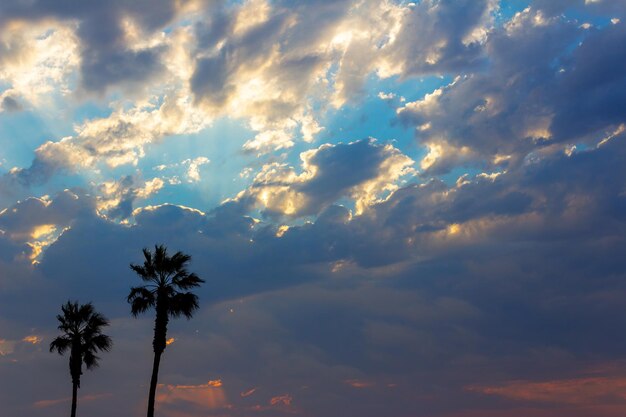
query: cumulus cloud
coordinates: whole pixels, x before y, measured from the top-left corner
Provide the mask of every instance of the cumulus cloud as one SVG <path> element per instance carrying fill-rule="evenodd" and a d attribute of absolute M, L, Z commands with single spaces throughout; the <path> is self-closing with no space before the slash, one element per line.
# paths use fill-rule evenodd
<path fill-rule="evenodd" d="M 294 168 L 285 164 L 273 163 L 265 166 L 256 176 L 251 187 L 239 194 L 236 199 L 243 202 L 251 202 L 260 207 L 268 214 L 273 214 L 297 217 L 321 213 L 323 209 L 343 197 L 354 199 L 357 214 L 398 187 L 397 182 L 400 178 L 413 173 L 412 160 L 391 145 L 378 145 L 373 138 L 345 144 L 327 144 L 300 154 L 302 172 L 298 174 Z"/>
<path fill-rule="evenodd" d="M 169 0 L 157 2 L 117 2 L 109 4 L 87 4 L 69 8 L 67 3 L 60 1 L 37 1 L 26 4 L 19 3 L 5 4 L 0 8 L 2 16 L 0 23 L 3 28 L 10 28 L 14 25 L 54 21 L 72 24 L 74 28 L 73 33 L 79 46 L 79 62 L 81 77 L 81 86 L 87 91 L 102 92 L 111 87 L 130 87 L 138 81 L 149 79 L 160 71 L 162 65 L 159 58 L 161 51 L 160 46 L 136 48 L 128 40 L 128 26 L 127 22 L 131 21 L 136 27 L 147 35 L 151 35 L 169 23 L 186 6 Z"/>
<path fill-rule="evenodd" d="M 420 164 L 433 174 L 448 172 L 456 166 L 469 165 L 486 167 L 519 163 L 532 152 L 548 149 L 556 144 L 597 143 L 605 134 L 623 122 L 623 117 L 617 109 L 621 108 L 624 77 L 614 70 L 619 59 L 613 56 L 623 42 L 624 27 L 613 25 L 586 33 L 575 22 L 564 17 L 547 17 L 539 10 L 529 8 L 517 14 L 501 28 L 495 29 L 488 35 L 485 45 L 491 65 L 488 69 L 456 78 L 452 83 L 398 109 L 398 115 L 401 121 L 416 128 L 416 136 L 430 151 Z M 581 45 L 575 44 L 583 36 Z M 609 47 L 599 48 L 600 43 Z"/>
<path fill-rule="evenodd" d="M 182 164 L 187 166 L 187 170 L 186 174 L 189 182 L 197 182 L 201 180 L 200 171 L 200 167 L 209 163 L 211 161 L 206 157 L 197 157 L 192 159 L 188 159 L 182 162 Z"/>
<path fill-rule="evenodd" d="M 160 173 L 170 175 L 162 177 L 162 179 L 173 185 L 177 185 L 181 183 L 180 176 L 185 177 L 188 183 L 198 183 L 201 179 L 201 174 L 200 170 L 202 166 L 210 163 L 209 158 L 202 156 L 198 157 L 186 159 L 178 163 L 167 164 L 163 164 L 153 167 L 153 170 L 157 171 Z M 182 167 L 184 169 L 180 172 Z"/>
<path fill-rule="evenodd" d="M 26 182 L 45 179 L 61 166 L 72 169 L 90 167 L 102 162 L 112 166 L 137 162 L 143 155 L 143 148 L 167 136 L 197 132 L 218 117 L 242 118 L 256 134 L 243 145 L 244 150 L 260 155 L 293 147 L 298 140 L 311 141 L 324 129 L 321 122 L 330 102 L 335 108 L 361 96 L 368 76 L 388 77 L 395 75 L 409 76 L 470 70 L 484 54 L 484 39 L 492 24 L 490 17 L 496 6 L 493 1 L 467 2 L 459 6 L 441 2 L 425 1 L 417 5 L 388 2 L 309 2 L 296 5 L 262 1 L 248 1 L 236 6 L 216 1 L 200 11 L 195 5 L 163 0 L 149 9 L 160 8 L 159 12 L 139 13 L 146 4 L 124 4 L 69 10 L 58 3 L 36 4 L 30 9 L 6 6 L 5 28 L 16 22 L 32 21 L 44 28 L 53 24 L 63 29 L 53 30 L 47 37 L 62 36 L 73 41 L 73 48 L 65 47 L 55 38 L 48 41 L 72 56 L 55 65 L 49 65 L 45 54 L 40 59 L 48 70 L 58 68 L 58 74 L 47 76 L 58 84 L 79 65 L 81 89 L 98 92 L 123 90 L 136 93 L 134 102 L 114 108 L 109 117 L 90 120 L 78 128 L 75 136 L 47 143 L 39 149 L 31 170 L 25 167 L 20 176 Z M 24 96 L 16 82 L 7 76 L 15 89 Z M 459 15 L 464 17 L 462 27 L 454 23 Z M 168 23 L 172 28 L 162 32 Z M 42 51 L 52 53 L 43 45 Z M 193 25 L 182 24 L 188 19 Z"/>
<path fill-rule="evenodd" d="M 75 25 L 70 23 L 52 22 L 36 22 L 32 24 L 20 20 L 0 25 L 0 37 L 3 41 L 0 47 L 0 79 L 9 85 L 9 89 L 4 92 L 3 107 L 9 106 L 12 98 L 9 94 L 21 96 L 31 104 L 35 106 L 41 106 L 45 104 L 51 104 L 49 98 L 53 93 L 66 94 L 70 91 L 70 78 L 72 71 L 79 65 L 78 42 L 74 34 Z"/>
<path fill-rule="evenodd" d="M 249 1 L 234 9 L 212 11 L 207 22 L 197 25 L 198 48 L 195 70 L 191 80 L 192 90 L 197 101 L 211 108 L 218 108 L 230 115 L 250 118 L 250 127 L 260 133 L 246 144 L 246 149 L 260 153 L 292 147 L 297 130 L 307 140 L 320 130 L 307 127 L 317 125 L 307 102 L 328 99 L 336 108 L 362 94 L 367 75 L 375 73 L 382 77 L 421 75 L 469 68 L 481 56 L 481 41 L 490 24 L 490 13 L 494 10 L 495 2 L 468 2 L 461 7 L 429 1 L 414 5 L 404 5 L 391 2 L 311 2 L 288 6 L 280 2 Z M 464 15 L 464 27 L 457 26 L 455 16 Z"/>
<path fill-rule="evenodd" d="M 399 73 L 405 76 L 416 75 L 467 72 L 477 68 L 485 59 L 483 45 L 493 25 L 493 13 L 497 10 L 498 1 L 489 0 L 452 2 L 448 1 L 433 1 L 429 0 L 410 5 L 406 11 L 397 34 L 385 54 L 386 68 L 393 73 Z"/>
<path fill-rule="evenodd" d="M 36 185 L 46 182 L 54 174 L 60 172 L 68 172 L 72 173 L 96 168 L 103 164 L 111 168 L 123 165 L 135 165 L 144 156 L 144 147 L 167 136 L 186 133 L 196 133 L 206 126 L 207 120 L 194 110 L 189 108 L 183 97 L 175 96 L 165 96 L 163 103 L 149 103 L 144 107 L 127 111 L 120 109 L 107 118 L 94 119 L 76 127 L 76 135 L 66 137 L 59 141 L 47 141 L 35 150 L 35 158 L 29 168 L 17 168 L 5 175 L 5 181 L 13 181 L 25 185 Z"/>
<path fill-rule="evenodd" d="M 17 94 L 34 107 L 56 114 L 62 112 L 56 108 L 61 97 L 71 95 L 85 99 L 92 92 L 107 96 L 112 110 L 108 116 L 88 120 L 75 126 L 75 135 L 59 139 L 53 138 L 39 147 L 30 167 L 16 169 L 7 181 L 29 186 L 45 182 L 59 171 L 74 172 L 83 169 L 94 169 L 99 163 L 111 167 L 135 163 L 143 156 L 144 147 L 165 137 L 185 133 L 196 133 L 211 122 L 212 118 L 191 105 L 192 99 L 184 85 L 189 74 L 185 72 L 187 55 L 180 52 L 189 47 L 188 31 L 177 27 L 166 37 L 160 30 L 178 14 L 188 9 L 187 5 L 164 1 L 147 8 L 160 11 L 142 12 L 146 4 L 115 4 L 100 7 L 68 8 L 60 3 L 48 2 L 25 9 L 21 5 L 3 6 L 6 10 L 0 23 L 0 32 L 6 38 L 0 56 L 4 63 L 0 78 L 11 87 L 2 94 L 10 99 Z M 128 94 L 128 101 L 115 101 L 114 95 L 121 90 Z M 80 74 L 78 86 L 75 79 L 77 69 Z"/>
<path fill-rule="evenodd" d="M 62 232 L 78 219 L 91 216 L 95 208 L 94 201 L 87 196 L 77 194 L 70 190 L 65 190 L 52 198 L 45 196 L 41 198 L 29 198 L 1 211 L 0 216 L 0 230 L 2 230 L 2 238 L 7 239 L 11 242 L 24 248 L 20 253 L 15 256 L 14 260 L 25 259 L 36 261 L 45 248 L 54 242 Z"/>
<path fill-rule="evenodd" d="M 534 0 L 532 3 L 533 7 L 551 15 L 555 15 L 573 10 L 580 13 L 587 13 L 605 15 L 623 16 L 626 3 L 622 0 L 617 0 L 613 1 L 607 0 Z"/>
<path fill-rule="evenodd" d="M 158 192 L 164 187 L 164 181 L 159 178 L 154 178 L 145 182 L 131 176 L 126 176 L 116 181 L 106 181 L 98 185 L 99 196 L 97 198 L 97 208 L 98 212 L 114 219 L 118 218 L 123 220 L 128 218 L 132 214 L 134 201 L 145 199 Z"/>

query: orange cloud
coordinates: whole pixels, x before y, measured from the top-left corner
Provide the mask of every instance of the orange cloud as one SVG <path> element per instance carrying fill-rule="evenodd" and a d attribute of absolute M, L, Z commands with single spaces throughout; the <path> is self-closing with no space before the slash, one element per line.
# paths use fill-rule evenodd
<path fill-rule="evenodd" d="M 293 400 L 293 399 L 289 394 L 285 394 L 283 395 L 277 396 L 270 399 L 270 405 L 275 406 L 281 405 L 290 406 Z"/>
<path fill-rule="evenodd" d="M 626 414 L 626 407 L 619 405 L 597 405 L 599 406 L 582 407 L 576 406 L 539 408 L 535 407 L 524 407 L 505 409 L 484 409 L 468 410 L 442 415 L 439 417 L 601 417 L 624 417 Z"/>
<path fill-rule="evenodd" d="M 28 343 L 33 344 L 33 345 L 41 343 L 42 339 L 43 340 L 41 336 L 34 335 L 30 335 L 23 338 L 22 341 Z"/>
<path fill-rule="evenodd" d="M 544 382 L 512 381 L 500 386 L 467 386 L 465 390 L 490 395 L 495 395 L 514 400 L 574 405 L 595 404 L 606 403 L 608 399 L 626 402 L 626 377 L 588 377 L 584 378 L 557 380 Z"/>
<path fill-rule="evenodd" d="M 259 388 L 255 387 L 247 391 L 243 392 L 240 393 L 240 395 L 243 399 L 243 397 L 247 397 L 253 394 Z"/>
<path fill-rule="evenodd" d="M 343 381 L 344 383 L 349 385 L 354 388 L 367 388 L 372 387 L 376 384 L 374 382 L 356 379 L 349 379 L 351 380 L 347 380 Z"/>
<path fill-rule="evenodd" d="M 44 408 L 48 407 L 67 402 L 68 402 L 72 399 L 69 397 L 66 398 L 50 400 L 43 400 L 37 401 L 34 403 L 34 407 L 37 408 Z"/>
<path fill-rule="evenodd" d="M 32 405 L 36 408 L 45 408 L 59 404 L 65 403 L 71 401 L 71 397 L 67 397 L 65 398 L 49 400 L 43 400 L 37 401 Z M 94 394 L 81 396 L 80 399 L 81 402 L 85 402 L 94 401 L 99 399 L 111 397 L 113 395 L 110 393 L 103 393 L 101 394 Z"/>
<path fill-rule="evenodd" d="M 208 385 L 212 387 L 221 387 L 223 385 L 221 379 L 216 379 L 218 380 L 212 380 L 208 381 Z"/>
<path fill-rule="evenodd" d="M 220 379 L 208 381 L 206 384 L 194 385 L 160 385 L 156 400 L 162 404 L 170 404 L 180 402 L 186 402 L 205 409 L 213 409 L 222 407 L 226 405 L 226 397 L 222 387 L 222 383 Z"/>

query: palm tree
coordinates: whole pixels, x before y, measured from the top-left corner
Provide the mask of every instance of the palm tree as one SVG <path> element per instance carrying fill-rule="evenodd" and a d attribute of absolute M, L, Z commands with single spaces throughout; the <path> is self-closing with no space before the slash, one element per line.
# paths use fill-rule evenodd
<path fill-rule="evenodd" d="M 102 333 L 102 328 L 109 325 L 108 319 L 95 311 L 91 303 L 80 305 L 76 302 L 68 302 L 61 306 L 62 314 L 56 316 L 59 323 L 58 329 L 62 331 L 62 335 L 55 338 L 50 345 L 50 352 L 56 351 L 61 355 L 70 350 L 69 364 L 73 387 L 72 396 L 71 417 L 76 417 L 77 397 L 77 391 L 80 386 L 80 377 L 82 373 L 83 362 L 88 370 L 98 366 L 99 357 L 95 354 L 99 351 L 109 351 L 113 345 L 110 337 Z"/>
<path fill-rule="evenodd" d="M 185 315 L 189 320 L 195 311 L 199 308 L 197 296 L 187 290 L 197 287 L 204 282 L 194 273 L 189 273 L 186 268 L 191 256 L 178 251 L 170 257 L 167 253 L 167 248 L 163 245 L 155 245 L 154 254 L 147 249 L 143 248 L 144 261 L 143 265 L 129 265 L 147 285 L 132 287 L 127 299 L 131 306 L 131 313 L 136 317 L 139 313 L 143 313 L 152 308 L 156 309 L 153 344 L 154 358 L 149 395 L 147 417 L 153 417 L 158 374 L 161 356 L 167 345 L 166 341 L 167 327 L 170 317 L 175 318 Z"/>

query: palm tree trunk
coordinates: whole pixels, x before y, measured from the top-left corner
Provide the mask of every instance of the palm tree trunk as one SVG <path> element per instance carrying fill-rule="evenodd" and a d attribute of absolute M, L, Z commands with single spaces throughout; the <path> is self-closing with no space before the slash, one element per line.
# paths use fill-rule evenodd
<path fill-rule="evenodd" d="M 71 411 L 71 417 L 76 417 L 77 401 L 77 396 L 78 384 L 75 382 L 73 382 L 72 402 Z"/>
<path fill-rule="evenodd" d="M 148 405 L 147 417 L 154 417 L 154 411 L 155 403 L 156 391 L 158 380 L 158 376 L 160 361 L 161 356 L 162 352 L 155 352 L 154 357 L 153 367 L 150 386 Z"/>
<path fill-rule="evenodd" d="M 156 314 L 154 331 L 155 331 L 153 342 L 154 358 L 152 374 L 150 386 L 148 405 L 147 417 L 154 417 L 154 412 L 159 369 L 161 356 L 166 346 L 166 336 L 168 319 L 167 302 L 164 296 L 159 294 L 156 305 Z"/>
<path fill-rule="evenodd" d="M 80 352 L 80 340 L 75 340 L 72 344 L 72 351 L 70 357 L 70 371 L 72 382 L 73 389 L 72 390 L 72 400 L 71 417 L 76 417 L 77 399 L 77 392 L 80 385 L 80 377 L 82 373 L 82 356 Z"/>

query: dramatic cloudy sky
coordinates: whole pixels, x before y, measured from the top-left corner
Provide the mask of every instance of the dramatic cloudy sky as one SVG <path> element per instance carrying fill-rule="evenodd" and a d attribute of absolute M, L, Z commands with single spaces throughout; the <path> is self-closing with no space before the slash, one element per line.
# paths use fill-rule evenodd
<path fill-rule="evenodd" d="M 141 261 L 141 249 L 159 243 L 192 255 L 191 268 L 207 281 L 197 292 L 202 306 L 193 319 L 172 321 L 161 369 L 157 409 L 160 417 L 341 417 L 623 417 L 626 413 L 626 0 L 111 0 L 4 0 L 0 2 L 0 400 L 2 417 L 54 417 L 67 415 L 71 390 L 67 359 L 48 353 L 48 344 L 57 334 L 55 316 L 67 298 L 92 303 L 111 320 L 112 352 L 102 355 L 101 368 L 83 375 L 78 414 L 95 417 L 144 415 L 152 357 L 152 317 L 132 318 L 125 300 L 130 286 L 140 283 L 127 265 Z"/>

